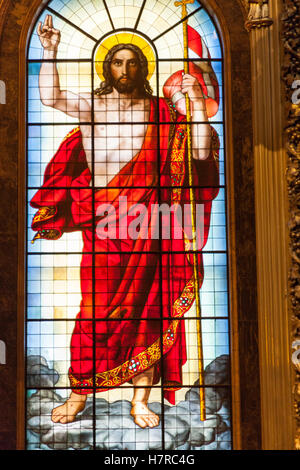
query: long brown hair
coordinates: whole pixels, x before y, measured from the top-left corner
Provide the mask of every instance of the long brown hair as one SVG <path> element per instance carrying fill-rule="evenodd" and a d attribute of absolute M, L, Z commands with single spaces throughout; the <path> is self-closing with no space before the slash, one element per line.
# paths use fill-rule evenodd
<path fill-rule="evenodd" d="M 140 75 L 137 83 L 137 87 L 139 92 L 142 97 L 148 97 L 152 96 L 153 92 L 151 87 L 147 78 L 149 72 L 148 69 L 148 62 L 146 57 L 138 46 L 129 43 L 127 44 L 119 44 L 115 46 L 110 49 L 105 58 L 103 64 L 103 75 L 105 80 L 100 83 L 100 87 L 96 89 L 94 93 L 99 96 L 108 94 L 113 91 L 113 79 L 111 73 L 111 64 L 114 54 L 119 51 L 126 49 L 134 52 L 138 60 L 141 74 Z"/>

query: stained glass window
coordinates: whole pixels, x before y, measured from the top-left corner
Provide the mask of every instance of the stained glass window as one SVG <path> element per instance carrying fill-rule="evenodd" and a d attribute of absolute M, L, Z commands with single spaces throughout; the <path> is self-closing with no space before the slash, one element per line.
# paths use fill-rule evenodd
<path fill-rule="evenodd" d="M 32 29 L 28 48 L 27 65 L 27 282 L 26 335 L 27 449 L 186 450 L 231 449 L 228 282 L 227 275 L 226 209 L 222 47 L 217 28 L 200 1 L 176 6 L 172 0 L 52 0 L 45 5 Z"/>

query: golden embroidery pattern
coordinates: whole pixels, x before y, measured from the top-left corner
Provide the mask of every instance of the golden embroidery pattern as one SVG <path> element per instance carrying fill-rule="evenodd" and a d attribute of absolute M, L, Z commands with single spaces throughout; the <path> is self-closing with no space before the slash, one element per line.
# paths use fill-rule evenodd
<path fill-rule="evenodd" d="M 211 146 L 212 152 L 213 157 L 217 164 L 218 166 L 219 164 L 219 155 L 220 141 L 217 133 L 215 129 L 212 126 L 212 142 Z"/>
<path fill-rule="evenodd" d="M 171 173 L 171 182 L 172 186 L 177 186 L 172 189 L 172 203 L 179 203 L 181 195 L 181 190 L 180 186 L 182 186 L 184 180 L 185 172 L 184 162 L 185 154 L 185 145 L 187 137 L 186 130 L 186 125 L 179 124 L 181 125 L 176 126 L 176 129 L 173 141 L 172 149 L 171 154 L 171 163 L 170 167 Z"/>
<path fill-rule="evenodd" d="M 174 302 L 173 309 L 173 316 L 176 317 L 180 317 L 190 308 L 195 296 L 194 285 L 194 277 L 192 277 L 188 282 L 185 287 L 183 292 L 179 298 Z"/>
<path fill-rule="evenodd" d="M 160 360 L 161 354 L 165 354 L 169 351 L 174 344 L 176 339 L 179 320 L 174 319 L 170 322 L 169 326 L 162 336 L 162 353 L 161 352 L 161 339 L 159 338 L 148 348 L 116 368 L 105 372 L 96 374 L 95 379 L 95 387 L 97 392 L 105 391 L 112 387 L 116 387 L 131 380 L 135 376 L 148 369 Z M 180 319 L 190 308 L 194 300 L 194 282 L 192 278 L 186 285 L 180 297 L 174 302 L 173 309 L 173 316 Z M 94 386 L 93 378 L 78 380 L 69 369 L 69 378 L 71 386 L 75 393 L 84 394 L 91 393 Z"/>
<path fill-rule="evenodd" d="M 41 207 L 35 215 L 32 222 L 32 228 L 35 224 L 39 224 L 48 220 L 52 218 L 56 215 L 57 211 L 56 207 L 52 206 L 45 206 Z M 54 229 L 43 229 L 38 231 L 34 237 L 31 242 L 33 244 L 36 240 L 40 239 L 55 240 L 59 239 L 61 235 L 61 231 Z"/>
<path fill-rule="evenodd" d="M 56 207 L 54 206 L 45 206 L 40 208 L 34 217 L 32 223 L 34 224 L 45 221 L 55 216 L 57 211 Z"/>
<path fill-rule="evenodd" d="M 45 229 L 47 230 L 42 230 L 38 231 L 31 242 L 33 244 L 35 241 L 39 239 L 56 240 L 60 238 L 61 234 L 58 230 L 54 229 Z"/>
<path fill-rule="evenodd" d="M 74 135 L 75 134 L 80 131 L 80 127 L 76 127 L 65 136 L 62 142 L 64 142 Z"/>

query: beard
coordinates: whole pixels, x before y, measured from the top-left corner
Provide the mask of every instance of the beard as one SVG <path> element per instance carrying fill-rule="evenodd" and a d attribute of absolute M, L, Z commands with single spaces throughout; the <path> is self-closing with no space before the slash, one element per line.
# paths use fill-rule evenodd
<path fill-rule="evenodd" d="M 119 93 L 128 94 L 132 93 L 137 87 L 138 89 L 138 81 L 134 80 L 127 79 L 126 82 L 121 82 L 122 78 L 122 77 L 117 80 L 114 81 L 113 85 L 114 87 Z"/>

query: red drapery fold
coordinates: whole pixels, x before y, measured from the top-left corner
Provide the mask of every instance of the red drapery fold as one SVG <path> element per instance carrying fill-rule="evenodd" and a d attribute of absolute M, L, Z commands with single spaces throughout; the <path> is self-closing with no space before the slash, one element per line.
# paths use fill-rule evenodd
<path fill-rule="evenodd" d="M 43 185 L 31 201 L 31 206 L 38 209 L 32 223 L 32 229 L 38 232 L 36 238 L 57 239 L 65 232 L 81 230 L 84 244 L 80 270 L 82 300 L 71 341 L 71 365 L 69 373 L 71 385 L 75 393 L 88 394 L 95 387 L 99 392 L 131 381 L 132 377 L 155 365 L 154 385 L 160 380 L 163 365 L 164 395 L 171 403 L 175 403 L 175 391 L 182 385 L 182 368 L 186 360 L 186 350 L 184 322 L 179 319 L 191 308 L 194 298 L 192 257 L 184 251 L 190 248 L 186 236 L 178 239 L 173 235 L 177 214 L 171 216 L 170 239 L 148 238 L 158 221 L 159 214 L 152 208 L 163 203 L 182 209 L 191 201 L 188 185 L 186 141 L 186 124 L 183 117 L 177 115 L 172 126 L 173 114 L 165 100 L 160 99 L 158 110 L 155 99 L 151 101 L 150 123 L 156 120 L 158 114 L 160 125 L 149 123 L 142 149 L 113 179 L 104 189 L 96 190 L 90 187 L 91 175 L 87 165 L 82 143 L 80 130 L 76 129 L 66 137 L 46 169 Z M 201 251 L 208 238 L 212 200 L 218 195 L 218 140 L 214 129 L 210 157 L 204 161 L 193 160 L 195 200 L 197 204 L 203 204 L 202 221 L 204 228 L 198 247 L 199 281 L 200 287 L 203 279 L 203 267 Z M 140 219 L 140 235 L 134 239 L 125 231 L 135 219 L 137 214 L 130 215 L 136 204 L 142 204 L 145 209 L 144 218 Z M 96 227 L 105 220 L 109 222 L 115 221 L 116 238 L 99 239 Z M 105 217 L 98 212 L 106 204 L 110 204 L 110 209 Z"/>

